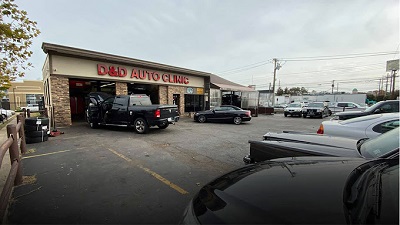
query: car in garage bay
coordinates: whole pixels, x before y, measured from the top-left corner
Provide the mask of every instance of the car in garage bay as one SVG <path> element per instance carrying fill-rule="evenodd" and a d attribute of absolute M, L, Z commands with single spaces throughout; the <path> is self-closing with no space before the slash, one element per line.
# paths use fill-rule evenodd
<path fill-rule="evenodd" d="M 381 134 L 386 132 L 399 126 L 399 113 L 385 113 L 381 114 L 374 114 L 366 116 L 358 117 L 346 120 L 337 120 L 323 121 L 320 126 L 317 132 L 318 134 L 322 134 L 336 136 L 356 138 L 373 138 Z"/>
<path fill-rule="evenodd" d="M 390 157 L 393 155 L 398 155 L 399 149 L 399 128 L 396 128 L 383 134 L 371 139 L 365 138 L 358 139 L 332 136 L 326 135 L 321 135 L 314 133 L 272 133 L 270 132 L 264 135 L 262 141 L 250 140 L 250 154 L 246 155 L 242 160 L 246 163 L 255 163 L 267 160 L 286 157 L 315 156 L 325 156 L 348 157 L 367 158 Z"/>
<path fill-rule="evenodd" d="M 250 121 L 252 117 L 251 116 L 251 111 L 242 109 L 236 106 L 230 105 L 221 105 L 221 106 L 213 108 L 214 109 L 203 111 L 199 111 L 195 112 L 194 116 L 194 120 L 201 123 L 208 122 L 229 122 L 238 125 L 245 121 Z"/>

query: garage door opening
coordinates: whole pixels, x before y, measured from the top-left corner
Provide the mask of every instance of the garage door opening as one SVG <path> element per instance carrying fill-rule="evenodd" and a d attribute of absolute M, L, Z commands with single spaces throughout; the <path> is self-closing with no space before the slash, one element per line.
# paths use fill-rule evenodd
<path fill-rule="evenodd" d="M 72 122 L 83 121 L 85 120 L 85 112 L 87 108 L 88 102 L 87 95 L 91 92 L 104 92 L 115 96 L 115 82 L 107 81 L 95 81 L 87 80 L 69 79 L 70 106 L 71 112 L 71 116 Z"/>
<path fill-rule="evenodd" d="M 159 104 L 159 87 L 156 85 L 144 84 L 128 83 L 128 94 L 145 94 L 149 96 L 153 104 Z"/>

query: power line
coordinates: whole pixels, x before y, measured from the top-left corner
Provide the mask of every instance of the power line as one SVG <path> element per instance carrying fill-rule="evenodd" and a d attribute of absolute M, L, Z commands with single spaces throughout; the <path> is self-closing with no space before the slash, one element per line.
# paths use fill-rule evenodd
<path fill-rule="evenodd" d="M 266 64 L 273 63 L 270 60 L 268 61 L 263 61 L 247 65 L 231 69 L 223 71 L 218 72 L 217 74 L 220 74 L 232 72 L 238 70 L 243 70 L 243 69 L 245 70 L 261 66 Z"/>
<path fill-rule="evenodd" d="M 342 55 L 322 56 L 314 56 L 306 57 L 286 58 L 281 58 L 278 60 L 285 61 L 308 61 L 327 60 L 341 59 L 352 58 L 356 58 L 371 57 L 375 56 L 388 55 L 397 54 L 398 52 L 399 51 L 395 51 L 393 52 L 384 52 L 370 53 L 350 54 Z"/>

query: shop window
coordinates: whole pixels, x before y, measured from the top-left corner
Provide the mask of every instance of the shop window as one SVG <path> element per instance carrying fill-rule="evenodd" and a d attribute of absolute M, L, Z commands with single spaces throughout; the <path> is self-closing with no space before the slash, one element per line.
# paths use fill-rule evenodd
<path fill-rule="evenodd" d="M 26 103 L 29 104 L 38 104 L 41 100 L 42 95 L 40 94 L 26 94 Z"/>
<path fill-rule="evenodd" d="M 189 112 L 202 111 L 204 108 L 204 96 L 202 95 L 187 95 L 189 94 L 185 95 L 185 112 Z"/>

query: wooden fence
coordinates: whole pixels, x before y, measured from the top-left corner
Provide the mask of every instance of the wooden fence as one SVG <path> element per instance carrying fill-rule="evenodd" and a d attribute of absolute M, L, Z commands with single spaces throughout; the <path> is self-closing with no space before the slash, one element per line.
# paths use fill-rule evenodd
<path fill-rule="evenodd" d="M 7 140 L 1 145 L 0 150 L 0 169 L 5 155 L 7 151 L 9 151 L 11 166 L 10 171 L 1 193 L 0 200 L 0 223 L 2 223 L 5 215 L 12 190 L 14 186 L 22 184 L 23 179 L 22 176 L 23 172 L 22 171 L 21 154 L 23 154 L 27 151 L 24 133 L 25 115 L 25 111 L 17 116 L 17 124 L 11 124 L 7 125 Z"/>

